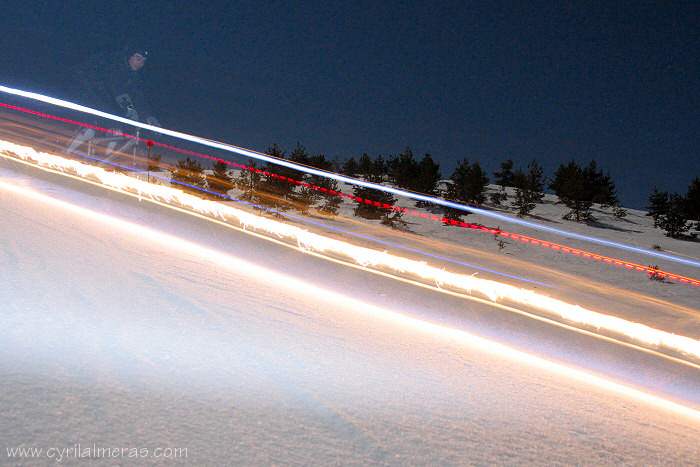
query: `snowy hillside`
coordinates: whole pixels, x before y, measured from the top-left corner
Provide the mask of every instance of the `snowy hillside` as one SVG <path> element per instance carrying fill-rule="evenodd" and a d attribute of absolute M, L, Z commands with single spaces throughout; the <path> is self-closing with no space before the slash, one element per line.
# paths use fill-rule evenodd
<path fill-rule="evenodd" d="M 654 227 L 652 219 L 643 211 L 628 209 L 625 218 L 615 217 L 612 208 L 593 207 L 595 222 L 591 224 L 562 220 L 568 209 L 557 201 L 556 197 L 548 194 L 527 218 L 518 219 L 508 201 L 499 206 L 490 204 L 485 207 L 500 218 L 474 213 L 462 217 L 469 227 L 447 226 L 439 219 L 443 216 L 441 207 L 426 208 L 416 207 L 415 200 L 399 197 L 395 205 L 410 210 L 401 216 L 405 224 L 392 229 L 376 221 L 357 218 L 354 214 L 356 202 L 344 197 L 337 216 L 325 216 L 312 208 L 308 216 L 293 210 L 283 215 L 286 219 L 327 235 L 348 238 L 367 247 L 399 253 L 449 269 L 492 279 L 504 279 L 524 287 L 537 287 L 555 295 L 563 290 L 581 292 L 575 302 L 582 306 L 590 305 L 595 309 L 610 309 L 610 300 L 615 302 L 615 314 L 690 336 L 700 337 L 700 329 L 694 319 L 688 320 L 672 309 L 692 309 L 691 316 L 697 312 L 700 294 L 700 241 L 669 238 L 661 229 Z M 674 274 L 671 278 L 652 278 L 646 268 L 654 268 Z M 619 303 L 613 296 L 621 290 L 630 297 L 630 303 Z M 353 193 L 353 186 L 341 183 L 338 189 L 344 193 Z M 477 226 L 514 234 L 496 235 Z M 649 301 L 645 305 L 635 301 L 637 296 L 646 296 Z M 233 189 L 228 194 L 234 199 L 240 197 L 240 191 Z M 646 269 L 642 271 L 629 266 L 628 262 Z M 615 261 L 595 259 L 596 254 Z M 166 184 L 169 174 L 163 173 L 162 182 Z M 323 222 L 331 228 L 319 226 L 317 222 Z M 599 242 L 585 240 L 580 237 L 588 237 Z M 499 189 L 491 185 L 490 193 Z M 509 189 L 510 201 L 515 195 Z M 658 300 L 668 301 L 668 307 Z"/>
<path fill-rule="evenodd" d="M 559 325 L 525 307 L 525 314 L 481 298 L 443 292 L 408 275 L 371 272 L 289 248 L 282 238 L 273 242 L 200 217 L 0 158 L 0 351 L 2 464 L 53 465 L 58 459 L 148 463 L 177 462 L 196 465 L 254 464 L 343 465 L 585 464 L 608 465 L 624 463 L 693 465 L 700 455 L 700 368 L 683 360 Z M 336 217 L 286 215 L 287 222 L 380 251 L 402 255 L 450 271 L 506 282 L 584 307 L 699 340 L 698 286 L 649 280 L 648 275 L 508 238 L 501 245 L 491 234 L 406 215 L 407 230 L 397 230 L 344 215 Z M 602 229 L 561 221 L 562 207 L 550 201 L 533 211 L 539 222 L 644 248 L 657 244 L 678 257 L 698 261 L 698 244 L 668 239 L 640 212 L 631 211 L 622 221 L 597 212 Z M 465 220 L 636 263 L 653 265 L 690 277 L 698 278 L 698 267 L 570 238 L 556 238 L 530 227 L 493 224 L 493 219 L 470 215 Z M 18 457 L 17 448 L 41 448 L 33 460 Z"/>

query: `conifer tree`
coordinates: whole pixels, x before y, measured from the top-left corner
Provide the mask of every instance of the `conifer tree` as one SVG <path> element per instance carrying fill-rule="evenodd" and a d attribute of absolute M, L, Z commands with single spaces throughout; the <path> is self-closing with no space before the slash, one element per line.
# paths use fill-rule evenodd
<path fill-rule="evenodd" d="M 324 202 L 317 208 L 320 213 L 331 215 L 338 215 L 338 210 L 343 200 L 338 194 L 329 193 L 324 195 Z M 327 178 L 323 183 L 324 187 L 333 192 L 338 193 L 338 184 L 337 180 Z"/>
<path fill-rule="evenodd" d="M 257 170 L 257 162 L 251 159 L 247 162 L 247 168 L 242 169 L 236 180 L 237 186 L 243 191 L 237 198 L 243 201 L 248 202 L 256 206 L 260 206 L 262 201 L 259 195 L 258 189 L 259 191 L 262 176 Z"/>
<path fill-rule="evenodd" d="M 291 200 L 295 185 L 289 182 L 288 179 L 295 177 L 296 171 L 292 169 L 270 162 L 266 162 L 263 176 L 260 185 L 259 199 L 264 204 L 272 209 L 278 216 L 280 212 L 287 211 L 291 206 Z M 285 159 L 286 153 L 276 143 L 267 149 L 266 154 L 279 159 Z"/>
<path fill-rule="evenodd" d="M 415 191 L 426 194 L 430 196 L 437 196 L 438 186 L 442 176 L 439 163 L 435 162 L 430 154 L 426 153 L 417 166 L 417 178 L 414 192 Z M 424 206 L 428 203 L 418 201 L 418 206 Z"/>
<path fill-rule="evenodd" d="M 340 196 L 329 193 L 324 193 L 323 189 L 334 192 L 338 192 L 338 181 L 329 177 L 325 177 L 317 175 L 311 175 L 309 183 L 317 187 L 321 190 L 312 190 L 313 194 L 313 203 L 317 202 L 320 198 L 325 201 L 316 209 L 320 212 L 331 215 L 337 215 L 339 206 L 343 202 Z M 334 169 L 334 163 L 326 159 L 324 155 L 317 155 L 309 158 L 308 165 L 322 170 L 331 171 Z"/>
<path fill-rule="evenodd" d="M 657 187 L 655 186 L 652 193 L 648 198 L 649 204 L 646 208 L 648 210 L 647 216 L 651 216 L 653 220 L 653 225 L 655 228 L 660 226 L 660 219 L 667 214 L 670 206 L 669 195 L 668 191 L 662 191 Z"/>
<path fill-rule="evenodd" d="M 465 157 L 458 165 L 450 178 L 451 182 L 448 185 L 445 198 L 447 199 L 466 204 L 479 205 L 483 204 L 485 200 L 485 190 L 489 180 L 485 173 L 477 161 L 472 164 Z M 469 212 L 449 207 L 444 207 L 444 217 L 455 220 L 461 220 L 461 216 L 470 214 Z"/>
<path fill-rule="evenodd" d="M 376 220 L 381 220 L 383 224 L 389 225 L 395 227 L 403 224 L 401 213 L 388 208 L 396 203 L 396 198 L 390 193 L 371 188 L 356 185 L 353 189 L 353 194 L 363 200 L 355 204 L 354 214 L 359 217 Z M 379 184 L 383 183 L 387 168 L 386 163 L 381 155 L 377 156 L 373 161 L 364 153 L 360 161 L 360 166 L 365 168 L 366 173 L 362 175 L 365 181 Z M 369 159 L 369 163 L 363 162 L 363 159 Z"/>
<path fill-rule="evenodd" d="M 616 187 L 609 174 L 603 174 L 602 171 L 598 169 L 595 160 L 591 160 L 590 164 L 583 170 L 586 181 L 592 193 L 592 201 L 599 204 L 604 208 L 608 206 L 615 206 L 619 204 L 619 201 L 616 195 Z"/>
<path fill-rule="evenodd" d="M 433 159 L 431 155 L 427 153 L 419 162 L 415 158 L 409 146 L 405 151 L 397 156 L 390 158 L 387 163 L 388 173 L 390 179 L 394 185 L 400 188 L 419 193 L 435 196 L 437 193 L 437 189 L 441 176 L 439 166 Z M 415 205 L 424 207 L 431 203 L 419 201 Z"/>
<path fill-rule="evenodd" d="M 213 170 L 212 174 L 206 176 L 208 186 L 210 190 L 221 195 L 222 198 L 227 198 L 226 194 L 233 188 L 232 177 L 229 172 L 229 164 L 225 161 L 219 160 L 213 163 Z"/>
<path fill-rule="evenodd" d="M 171 169 L 171 180 L 175 186 L 187 192 L 194 193 L 201 195 L 202 193 L 201 189 L 206 188 L 206 178 L 204 174 L 204 169 L 199 162 L 191 159 L 190 160 L 189 156 L 185 159 L 178 161 L 177 166 Z"/>
<path fill-rule="evenodd" d="M 685 198 L 676 193 L 672 193 L 669 197 L 669 202 L 668 209 L 665 215 L 661 216 L 659 220 L 659 226 L 664 230 L 666 235 L 673 238 L 680 238 L 691 228 L 688 224 L 688 219 L 685 215 L 686 209 L 685 202 Z"/>
<path fill-rule="evenodd" d="M 513 186 L 513 179 L 514 175 L 513 168 L 514 163 L 513 163 L 512 159 L 508 159 L 507 161 L 501 164 L 501 172 L 493 172 L 495 178 L 493 182 L 499 185 L 499 190 L 491 195 L 491 200 L 494 204 L 499 205 L 508 198 L 508 195 L 505 188 Z"/>
<path fill-rule="evenodd" d="M 626 216 L 626 211 L 619 206 L 615 185 L 609 174 L 604 174 L 597 167 L 595 160 L 591 160 L 590 164 L 582 169 L 573 159 L 568 165 L 560 165 L 555 174 L 554 180 L 549 185 L 561 202 L 572 210 L 562 218 L 569 219 L 574 218 L 577 222 L 595 220 L 591 214 L 591 209 L 594 203 L 599 203 L 604 208 L 611 206 L 615 208 L 613 212 L 616 217 L 622 217 Z"/>
<path fill-rule="evenodd" d="M 695 228 L 700 231 L 700 177 L 695 177 L 688 188 L 685 198 L 686 216 L 688 219 L 697 221 Z"/>
<path fill-rule="evenodd" d="M 453 180 L 451 193 L 455 195 L 457 200 L 474 205 L 482 205 L 485 201 L 485 189 L 489 182 L 489 179 L 478 162 L 471 163 L 470 165 L 466 157 L 460 164 L 451 178 L 452 182 Z"/>
<path fill-rule="evenodd" d="M 515 197 L 511 205 L 518 210 L 517 217 L 523 217 L 531 212 L 536 206 L 531 195 L 531 192 L 528 188 L 528 177 L 520 168 L 513 174 L 511 183 L 515 188 Z"/>
<path fill-rule="evenodd" d="M 290 194 L 289 198 L 302 213 L 308 213 L 309 207 L 316 201 L 316 191 L 312 188 L 301 184 L 298 189 L 294 191 Z M 310 157 L 305 147 L 298 141 L 297 145 L 290 155 L 289 160 L 304 165 L 310 165 Z M 310 175 L 300 171 L 293 170 L 290 174 L 292 179 L 303 182 L 308 182 Z"/>
<path fill-rule="evenodd" d="M 534 157 L 527 167 L 528 168 L 527 179 L 527 189 L 531 192 L 532 200 L 537 203 L 542 201 L 544 197 L 545 180 L 543 168 Z"/>
<path fill-rule="evenodd" d="M 517 210 L 517 217 L 523 217 L 529 214 L 536 206 L 536 204 L 532 202 L 529 196 L 528 197 L 528 192 L 520 188 L 516 188 L 515 197 L 512 204 Z"/>
<path fill-rule="evenodd" d="M 510 187 L 514 186 L 513 181 L 515 174 L 513 171 L 514 163 L 512 159 L 508 159 L 507 161 L 501 164 L 501 172 L 494 172 L 494 183 L 502 187 Z"/>
<path fill-rule="evenodd" d="M 693 213 L 698 214 L 691 205 L 692 199 L 698 200 L 693 197 L 700 195 L 700 181 L 697 177 L 691 184 L 685 197 L 675 193 L 670 194 L 666 191 L 661 191 L 658 187 L 654 187 L 652 194 L 648 198 L 649 204 L 646 208 L 650 211 L 646 215 L 652 217 L 654 223 L 654 227 L 659 227 L 664 230 L 666 235 L 673 238 L 681 238 L 693 226 L 687 223 L 690 220 L 694 220 L 689 214 Z"/>
<path fill-rule="evenodd" d="M 390 158 L 387 164 L 389 176 L 393 184 L 398 187 L 409 190 L 416 190 L 418 174 L 418 164 L 414 158 L 413 154 L 410 148 L 408 146 L 405 151 L 397 156 Z"/>
<path fill-rule="evenodd" d="M 372 159 L 367 153 L 363 153 L 361 157 L 359 158 L 357 166 L 357 173 L 356 171 L 357 176 L 361 178 L 365 178 L 371 175 L 374 169 L 374 164 Z"/>
<path fill-rule="evenodd" d="M 545 183 L 543 175 L 543 170 L 537 160 L 533 159 L 527 166 L 529 172 L 525 173 L 519 168 L 511 177 L 512 186 L 516 187 L 515 199 L 512 205 L 518 209 L 518 216 L 522 217 L 529 214 L 544 197 L 543 191 Z"/>
<path fill-rule="evenodd" d="M 564 219 L 573 219 L 577 222 L 592 220 L 591 209 L 593 202 L 593 193 L 589 182 L 589 178 L 582 168 L 573 160 L 566 165 L 561 164 L 554 174 L 554 178 L 549 185 L 559 199 L 559 202 L 564 204 L 572 210 L 563 216 Z"/>
<path fill-rule="evenodd" d="M 342 173 L 351 177 L 357 177 L 359 172 L 359 166 L 356 160 L 352 157 L 348 158 L 342 165 L 341 169 L 341 173 Z"/>

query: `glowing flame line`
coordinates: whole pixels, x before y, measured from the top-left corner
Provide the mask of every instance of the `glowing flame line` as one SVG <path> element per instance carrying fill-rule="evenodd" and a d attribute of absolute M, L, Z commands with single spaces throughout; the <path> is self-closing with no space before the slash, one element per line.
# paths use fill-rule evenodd
<path fill-rule="evenodd" d="M 677 402 L 610 380 L 598 375 L 538 356 L 527 353 L 504 344 L 457 329 L 411 317 L 396 311 L 367 303 L 282 274 L 211 249 L 165 233 L 152 230 L 142 225 L 136 224 L 91 210 L 35 192 L 26 188 L 4 183 L 0 181 L 0 185 L 15 192 L 101 222 L 129 234 L 137 233 L 140 237 L 184 251 L 233 271 L 244 271 L 264 280 L 272 279 L 276 285 L 333 303 L 341 303 L 357 312 L 376 317 L 392 324 L 453 341 L 497 356 L 526 364 L 536 368 L 626 397 L 631 398 L 659 409 L 668 411 L 687 418 L 694 423 L 700 423 L 700 411 Z"/>
<path fill-rule="evenodd" d="M 90 128 L 104 132 L 153 144 L 169 149 L 214 161 L 220 161 L 244 170 L 248 170 L 281 179 L 296 185 L 303 185 L 333 195 L 344 197 L 359 203 L 367 203 L 404 213 L 440 222 L 467 228 L 481 232 L 486 232 L 524 242 L 530 245 L 537 245 L 600 261 L 606 264 L 626 267 L 631 270 L 642 272 L 682 283 L 700 287 L 700 280 L 695 279 L 638 264 L 609 257 L 528 236 L 445 218 L 400 207 L 378 202 L 312 185 L 310 183 L 271 173 L 263 170 L 157 142 L 147 141 L 146 139 L 112 130 L 34 111 L 29 109 L 3 103 L 0 103 L 1 106 L 43 117 L 57 120 Z M 419 252 L 424 255 L 471 267 L 504 276 L 549 287 L 553 286 L 483 268 L 425 252 Z M 132 168 L 74 151 L 74 154 L 125 169 L 143 173 L 147 172 Z M 344 232 L 354 236 L 364 237 L 376 242 L 390 245 L 411 251 L 416 251 L 402 246 L 382 241 L 330 226 L 324 225 L 325 227 Z M 224 196 L 219 193 L 204 189 L 200 187 L 177 181 L 169 181 L 218 196 Z M 278 212 L 265 206 L 245 202 L 225 196 L 230 200 L 243 203 L 270 212 Z M 151 173 L 148 177 L 165 178 Z M 287 217 L 302 219 L 288 213 Z M 307 223 L 318 224 L 312 221 L 305 219 Z"/>
<path fill-rule="evenodd" d="M 614 247 L 689 265 L 700 268 L 700 262 L 683 258 L 674 257 L 657 251 L 644 249 L 620 243 L 562 230 L 528 221 L 507 216 L 480 208 L 465 205 L 446 200 L 370 182 L 302 165 L 282 159 L 275 158 L 265 154 L 171 130 L 157 127 L 113 115 L 67 101 L 31 92 L 15 89 L 0 85 L 0 91 L 27 98 L 40 101 L 90 114 L 146 129 L 158 133 L 182 139 L 278 165 L 312 174 L 337 180 L 349 184 L 362 186 L 393 194 L 478 214 L 503 221 L 550 232 L 556 234 L 575 238 L 585 241 Z"/>
<path fill-rule="evenodd" d="M 482 271 L 513 279 L 554 289 L 559 288 L 553 285 L 489 269 L 447 257 L 429 253 L 420 250 L 361 234 L 345 229 L 315 221 L 285 212 L 283 216 L 293 219 L 299 220 L 309 224 L 318 226 L 377 243 L 408 251 L 441 260 L 465 266 Z M 108 161 L 73 150 L 73 154 L 134 172 L 136 172 L 147 175 L 151 178 L 161 179 L 168 182 L 194 189 L 201 192 L 210 194 L 235 202 L 276 214 L 281 214 L 283 213 L 267 206 L 257 204 L 235 198 L 197 186 L 149 172 L 118 164 L 112 161 Z"/>
<path fill-rule="evenodd" d="M 282 179 L 291 184 L 304 186 L 327 194 L 344 197 L 358 203 L 368 203 L 380 207 L 446 224 L 454 225 L 483 233 L 490 233 L 494 235 L 521 241 L 529 245 L 534 245 L 564 252 L 590 259 L 600 261 L 604 264 L 622 266 L 632 270 L 700 287 L 700 280 L 641 265 L 633 262 L 618 260 L 614 258 L 536 238 L 506 231 L 438 216 L 394 205 L 379 202 L 349 194 L 338 192 L 313 185 L 307 182 L 267 172 L 260 169 L 213 157 L 189 151 L 184 151 L 196 156 L 223 162 L 243 170 L 253 171 L 270 176 Z M 534 283 L 533 281 L 508 275 L 494 271 L 486 270 L 486 271 Z M 222 196 L 220 193 L 211 192 L 195 186 L 187 185 L 198 190 L 212 193 L 218 196 Z M 427 255 L 434 257 L 461 264 L 466 264 L 434 255 Z M 263 206 L 247 203 L 262 209 L 270 210 Z M 167 146 L 168 148 L 183 151 L 172 146 Z M 467 265 L 482 270 L 486 269 L 471 265 Z M 239 201 L 234 199 L 224 195 L 225 197 L 234 201 Z M 377 242 L 386 243 L 376 239 L 371 239 Z M 285 214 L 290 217 L 296 217 L 289 214 Z M 357 234 L 345 231 L 353 235 Z M 405 248 L 394 244 L 400 248 Z M 325 226 L 331 228 L 335 227 Z"/>
<path fill-rule="evenodd" d="M 73 171 L 83 178 L 96 179 L 105 186 L 128 192 L 134 192 L 145 199 L 164 200 L 169 203 L 175 203 L 199 213 L 203 213 L 228 221 L 235 220 L 243 227 L 265 232 L 273 237 L 293 239 L 302 251 L 312 251 L 343 256 L 365 267 L 384 268 L 416 276 L 442 287 L 448 286 L 470 294 L 477 292 L 494 301 L 506 299 L 543 310 L 568 321 L 613 332 L 652 346 L 661 346 L 700 358 L 700 341 L 666 332 L 641 324 L 596 312 L 533 292 L 490 280 L 467 276 L 439 269 L 428 264 L 336 240 L 270 219 L 264 218 L 215 201 L 205 200 L 173 188 L 152 184 L 121 174 L 111 172 L 76 161 L 53 155 L 38 152 L 33 149 L 0 140 L 0 152 L 12 153 L 22 160 L 35 160 L 37 164 L 65 171 Z"/>

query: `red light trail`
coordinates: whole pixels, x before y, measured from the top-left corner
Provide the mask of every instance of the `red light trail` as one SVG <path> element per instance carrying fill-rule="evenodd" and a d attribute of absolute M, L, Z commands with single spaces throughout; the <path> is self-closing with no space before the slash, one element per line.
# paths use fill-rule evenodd
<path fill-rule="evenodd" d="M 433 221 L 456 226 L 515 240 L 530 245 L 546 248 L 599 262 L 603 264 L 625 268 L 627 270 L 639 272 L 693 286 L 700 287 L 700 280 L 663 270 L 575 248 L 549 241 L 507 231 L 464 222 L 394 205 L 379 202 L 349 194 L 313 185 L 307 182 L 280 175 L 254 167 L 252 167 L 204 154 L 153 141 L 116 131 L 12 105 L 0 102 L 0 106 L 42 117 L 59 121 L 145 142 L 150 148 L 154 145 L 192 156 L 209 160 L 215 162 L 222 162 L 242 170 L 247 170 L 282 180 L 295 185 L 302 186 L 333 196 L 344 197 L 358 203 L 364 203 L 384 209 L 391 210 Z"/>

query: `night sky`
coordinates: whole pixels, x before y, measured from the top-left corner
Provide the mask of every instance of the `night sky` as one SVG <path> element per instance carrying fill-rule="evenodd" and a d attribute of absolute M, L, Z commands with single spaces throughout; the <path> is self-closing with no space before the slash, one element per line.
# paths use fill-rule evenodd
<path fill-rule="evenodd" d="M 696 1 L 658 2 L 530 2 L 360 1 L 348 2 L 182 1 L 142 2 L 135 6 L 130 2 L 3 2 L 0 83 L 63 97 L 72 85 L 69 68 L 93 53 L 131 43 L 143 44 L 151 53 L 143 71 L 160 121 L 167 127 L 263 152 L 275 142 L 290 152 L 299 140 L 311 153 L 340 158 L 400 154 L 408 145 L 418 158 L 429 152 L 441 165 L 446 178 L 462 158 L 479 161 L 490 173 L 509 157 L 523 167 L 535 156 L 550 177 L 557 166 L 574 158 L 584 166 L 594 157 L 599 167 L 613 176 L 623 206 L 642 208 L 654 185 L 684 194 L 693 177 L 700 175 L 700 3 Z"/>

